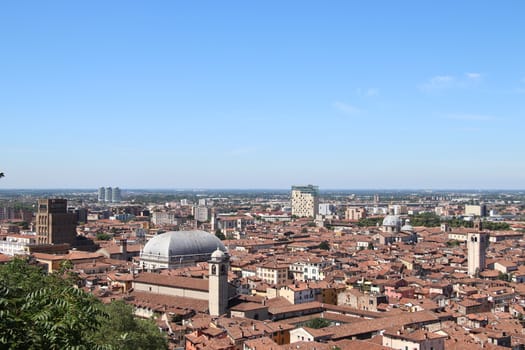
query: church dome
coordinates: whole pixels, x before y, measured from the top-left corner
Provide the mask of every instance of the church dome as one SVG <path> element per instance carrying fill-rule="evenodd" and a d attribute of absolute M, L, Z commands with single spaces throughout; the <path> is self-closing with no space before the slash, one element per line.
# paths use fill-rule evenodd
<path fill-rule="evenodd" d="M 384 219 L 382 224 L 383 226 L 392 227 L 399 227 L 401 224 L 401 219 L 396 215 L 387 215 Z"/>
<path fill-rule="evenodd" d="M 226 253 L 226 249 L 222 242 L 214 235 L 204 231 L 194 230 L 192 231 L 171 231 L 155 236 L 146 243 L 141 254 L 141 260 L 146 262 L 155 263 L 155 267 L 172 267 L 177 264 L 181 265 L 199 261 L 206 261 L 210 258 L 212 253 L 218 249 Z"/>
<path fill-rule="evenodd" d="M 223 259 L 225 257 L 225 253 L 218 248 L 212 253 L 211 258 L 214 259 Z"/>
<path fill-rule="evenodd" d="M 408 218 L 405 222 L 405 224 L 401 227 L 401 231 L 406 231 L 411 232 L 413 231 L 413 227 L 410 223 L 410 221 Z"/>

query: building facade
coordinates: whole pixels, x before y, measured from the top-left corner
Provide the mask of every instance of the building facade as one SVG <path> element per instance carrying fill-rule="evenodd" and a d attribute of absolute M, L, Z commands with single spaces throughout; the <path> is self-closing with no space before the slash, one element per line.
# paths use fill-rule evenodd
<path fill-rule="evenodd" d="M 113 190 L 112 192 L 112 187 L 106 187 L 105 190 L 105 202 L 111 202 L 112 200 Z"/>
<path fill-rule="evenodd" d="M 63 243 L 74 244 L 76 240 L 76 235 L 77 215 L 74 213 L 69 213 L 67 209 L 67 199 L 40 199 L 38 202 L 38 206 L 36 218 L 36 225 L 37 243 L 42 244 L 58 244 Z"/>
<path fill-rule="evenodd" d="M 367 213 L 366 208 L 362 207 L 348 207 L 345 212 L 345 219 L 351 221 L 357 221 L 363 218 L 366 218 Z"/>
<path fill-rule="evenodd" d="M 121 196 L 121 191 L 119 187 L 114 187 L 112 191 L 112 202 L 115 203 L 120 203 L 122 199 Z"/>
<path fill-rule="evenodd" d="M 475 233 L 468 233 L 467 236 L 468 263 L 468 273 L 470 276 L 474 276 L 485 269 L 486 263 L 486 250 L 488 246 L 488 234 L 481 232 L 477 232 Z"/>
<path fill-rule="evenodd" d="M 482 205 L 465 205 L 464 215 L 468 216 L 472 216 L 485 217 L 487 213 L 487 208 L 485 204 L 480 204 Z"/>
<path fill-rule="evenodd" d="M 319 213 L 319 205 L 318 186 L 309 185 L 305 186 L 292 186 L 291 197 L 292 215 L 299 217 L 311 217 L 315 218 Z"/>
<path fill-rule="evenodd" d="M 211 316 L 218 316 L 226 313 L 228 305 L 228 281 L 229 257 L 227 253 L 225 253 L 218 248 L 216 251 L 212 253 L 210 261 L 208 262 L 209 268 L 209 312 Z"/>

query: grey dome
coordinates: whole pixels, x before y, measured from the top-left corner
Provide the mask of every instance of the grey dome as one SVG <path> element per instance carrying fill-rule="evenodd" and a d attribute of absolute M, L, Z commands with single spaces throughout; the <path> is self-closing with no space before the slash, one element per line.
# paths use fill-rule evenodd
<path fill-rule="evenodd" d="M 143 255 L 150 256 L 160 256 L 164 257 L 187 256 L 208 254 L 212 254 L 215 250 L 219 249 L 226 252 L 226 248 L 216 236 L 207 232 L 199 230 L 192 231 L 170 231 L 156 236 L 149 240 L 144 247 L 143 251 Z"/>
<path fill-rule="evenodd" d="M 413 231 L 413 227 L 410 223 L 410 221 L 408 218 L 405 222 L 405 224 L 401 227 L 401 231 L 409 231 L 409 232 Z"/>
<path fill-rule="evenodd" d="M 401 219 L 398 217 L 400 216 L 392 215 L 387 215 L 384 219 L 382 225 L 384 226 L 395 227 L 399 227 L 401 224 Z"/>

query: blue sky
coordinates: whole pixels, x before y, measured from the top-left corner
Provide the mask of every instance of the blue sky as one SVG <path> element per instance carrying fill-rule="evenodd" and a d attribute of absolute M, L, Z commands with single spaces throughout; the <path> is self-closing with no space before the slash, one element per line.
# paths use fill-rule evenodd
<path fill-rule="evenodd" d="M 455 188 L 525 188 L 524 134 L 525 90 L 524 1 L 384 1 L 17 1 L 0 3 L 0 170 L 6 173 L 0 188 L 93 188 L 112 185 L 124 188 L 287 188 L 293 184 L 316 184 L 323 188 L 395 188 L 432 189 Z"/>

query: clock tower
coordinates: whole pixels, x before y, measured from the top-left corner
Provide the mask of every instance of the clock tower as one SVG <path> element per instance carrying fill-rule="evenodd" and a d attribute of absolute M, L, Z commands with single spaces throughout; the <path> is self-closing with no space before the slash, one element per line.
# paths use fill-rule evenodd
<path fill-rule="evenodd" d="M 211 316 L 219 316 L 226 313 L 228 304 L 228 288 L 229 290 L 228 282 L 229 260 L 228 254 L 218 249 L 211 254 L 211 259 L 208 263 L 209 267 L 209 312 Z"/>

